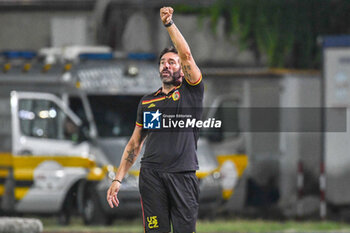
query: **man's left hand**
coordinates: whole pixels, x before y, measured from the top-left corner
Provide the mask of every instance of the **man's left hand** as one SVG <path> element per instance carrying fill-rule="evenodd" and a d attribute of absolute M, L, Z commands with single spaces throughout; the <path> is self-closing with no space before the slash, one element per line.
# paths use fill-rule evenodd
<path fill-rule="evenodd" d="M 174 11 L 173 8 L 169 7 L 164 7 L 160 9 L 160 17 L 163 23 L 163 24 L 167 24 L 172 20 L 172 16 Z"/>

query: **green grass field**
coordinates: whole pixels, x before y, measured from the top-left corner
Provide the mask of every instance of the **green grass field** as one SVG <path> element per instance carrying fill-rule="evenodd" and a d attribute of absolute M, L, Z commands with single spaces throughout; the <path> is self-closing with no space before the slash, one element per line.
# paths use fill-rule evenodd
<path fill-rule="evenodd" d="M 221 220 L 208 221 L 202 220 L 198 221 L 197 228 L 197 233 L 214 233 L 223 232 L 227 233 L 232 232 L 305 232 L 350 232 L 350 224 L 327 221 L 286 221 L 282 222 L 276 221 L 254 220 L 244 220 L 240 219 L 232 220 L 221 219 Z M 140 219 L 129 221 L 122 221 L 118 220 L 114 222 L 112 226 L 84 226 L 80 220 L 76 219 L 68 226 L 57 226 L 55 218 L 43 218 L 42 221 L 44 225 L 44 233 L 59 233 L 63 232 L 80 233 L 123 233 L 143 233 L 142 220 Z"/>

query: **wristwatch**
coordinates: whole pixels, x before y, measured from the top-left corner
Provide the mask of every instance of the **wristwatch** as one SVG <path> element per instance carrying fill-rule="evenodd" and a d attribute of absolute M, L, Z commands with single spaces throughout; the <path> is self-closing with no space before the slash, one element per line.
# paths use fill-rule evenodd
<path fill-rule="evenodd" d="M 173 20 L 172 20 L 168 23 L 163 25 L 166 27 L 170 27 L 173 23 L 174 24 Z"/>

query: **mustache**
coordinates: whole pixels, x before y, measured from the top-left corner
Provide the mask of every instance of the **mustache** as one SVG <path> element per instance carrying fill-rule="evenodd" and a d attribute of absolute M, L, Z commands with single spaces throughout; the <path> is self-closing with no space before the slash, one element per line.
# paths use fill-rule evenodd
<path fill-rule="evenodd" d="M 171 84 L 177 86 L 182 82 L 178 80 L 181 78 L 181 68 L 178 70 L 173 72 L 170 70 L 166 68 L 164 68 L 160 73 L 160 77 L 163 81 L 163 72 L 166 72 L 172 79 L 172 80 L 167 82 L 167 84 Z"/>
<path fill-rule="evenodd" d="M 166 72 L 170 74 L 171 74 L 170 70 L 166 68 L 164 68 L 161 72 L 161 73 Z"/>

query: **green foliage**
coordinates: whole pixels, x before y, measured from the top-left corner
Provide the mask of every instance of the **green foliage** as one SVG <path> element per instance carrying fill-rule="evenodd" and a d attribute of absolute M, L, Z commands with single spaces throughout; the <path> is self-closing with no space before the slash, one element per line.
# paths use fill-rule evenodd
<path fill-rule="evenodd" d="M 340 34 L 346 34 L 350 33 L 350 0 L 216 0 L 212 6 L 207 8 L 203 7 L 193 7 L 188 12 L 196 13 L 200 15 L 210 15 L 214 34 L 218 20 L 223 17 L 225 21 L 227 35 L 238 34 L 240 45 L 242 49 L 248 48 L 253 50 L 259 59 L 260 55 L 264 53 L 267 57 L 269 67 L 304 68 L 320 68 L 321 48 L 317 43 L 318 38 L 323 35 Z"/>

